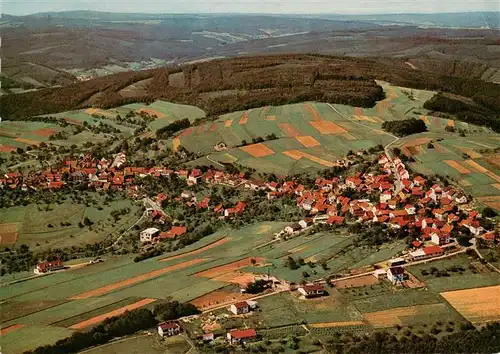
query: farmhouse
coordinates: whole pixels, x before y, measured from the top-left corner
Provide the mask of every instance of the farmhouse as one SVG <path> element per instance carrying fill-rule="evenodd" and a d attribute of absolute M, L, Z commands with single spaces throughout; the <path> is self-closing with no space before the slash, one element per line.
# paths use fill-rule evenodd
<path fill-rule="evenodd" d="M 168 336 L 176 335 L 180 333 L 182 329 L 179 324 L 178 324 L 174 322 L 163 322 L 165 323 L 160 323 L 158 326 L 158 332 L 161 337 Z"/>
<path fill-rule="evenodd" d="M 439 246 L 438 245 L 434 246 L 431 246 L 412 252 L 409 253 L 411 261 L 412 260 L 420 260 L 434 257 L 439 256 L 444 254 L 444 250 Z"/>
<path fill-rule="evenodd" d="M 318 283 L 314 283 L 316 284 L 309 284 L 302 286 L 298 288 L 298 291 L 307 298 L 324 295 L 326 291 L 323 285 Z"/>
<path fill-rule="evenodd" d="M 143 230 L 140 234 L 140 241 L 144 243 L 145 242 L 151 242 L 154 237 L 160 232 L 160 230 L 156 228 L 150 228 Z"/>
<path fill-rule="evenodd" d="M 372 274 L 375 278 L 379 279 L 383 279 L 387 278 L 387 271 L 384 269 L 376 269 Z"/>
<path fill-rule="evenodd" d="M 289 234 L 291 235 L 300 230 L 301 230 L 302 227 L 301 226 L 299 223 L 294 223 L 290 225 L 285 227 L 285 231 Z"/>
<path fill-rule="evenodd" d="M 35 274 L 42 274 L 48 272 L 53 271 L 64 268 L 64 266 L 63 262 L 59 259 L 56 260 L 51 262 L 48 261 L 44 262 L 38 264 L 34 271 Z"/>
<path fill-rule="evenodd" d="M 246 301 L 242 301 L 231 305 L 230 307 L 230 311 L 234 314 L 236 315 L 248 313 L 250 311 L 250 307 L 248 303 Z"/>
<path fill-rule="evenodd" d="M 179 236 L 184 235 L 187 231 L 187 227 L 183 226 L 173 226 L 169 231 L 160 233 L 159 236 L 160 239 L 174 239 L 178 237 Z"/>
<path fill-rule="evenodd" d="M 441 246 L 450 242 L 450 235 L 447 233 L 442 232 L 438 230 L 436 230 L 431 233 L 431 241 L 437 245 Z"/>
<path fill-rule="evenodd" d="M 234 330 L 227 333 L 227 337 L 228 341 L 232 344 L 243 343 L 253 340 L 257 338 L 257 334 L 255 330 L 253 329 L 247 329 L 243 330 Z"/>
<path fill-rule="evenodd" d="M 399 267 L 392 267 L 388 270 L 387 271 L 387 279 L 390 281 L 394 284 L 400 283 L 404 281 L 405 275 L 404 268 L 397 266 Z"/>

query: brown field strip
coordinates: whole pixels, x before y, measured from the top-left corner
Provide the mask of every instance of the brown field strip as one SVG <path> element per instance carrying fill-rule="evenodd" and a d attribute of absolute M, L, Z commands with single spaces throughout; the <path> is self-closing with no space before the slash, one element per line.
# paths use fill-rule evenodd
<path fill-rule="evenodd" d="M 499 210 L 500 210 L 500 196 L 487 196 L 483 197 L 476 197 L 476 199 L 480 201 L 480 202 L 489 206 L 492 208 Z"/>
<path fill-rule="evenodd" d="M 6 333 L 12 332 L 19 329 L 24 327 L 26 325 L 22 324 L 14 324 L 7 327 L 0 329 L 0 336 L 3 335 L 8 334 Z"/>
<path fill-rule="evenodd" d="M 300 160 L 298 159 L 304 158 L 309 159 L 309 160 L 327 167 L 332 167 L 336 166 L 336 163 L 331 162 L 317 157 L 301 151 L 299 150 L 290 150 L 286 151 L 281 152 L 287 156 L 295 160 Z"/>
<path fill-rule="evenodd" d="M 276 116 L 274 115 L 268 115 L 270 116 L 266 116 L 265 120 L 270 121 L 274 121 L 276 120 Z"/>
<path fill-rule="evenodd" d="M 465 163 L 466 163 L 473 168 L 478 171 L 484 174 L 498 182 L 500 182 L 500 176 L 497 175 L 472 160 L 466 160 Z"/>
<path fill-rule="evenodd" d="M 5 223 L 4 224 L 0 224 L 0 233 L 8 233 L 17 232 L 18 223 Z"/>
<path fill-rule="evenodd" d="M 30 139 L 22 138 L 16 138 L 15 141 L 30 145 L 34 145 L 36 146 L 40 145 L 41 142 L 39 141 L 35 141 Z"/>
<path fill-rule="evenodd" d="M 440 153 L 449 153 L 450 151 L 446 148 L 440 144 L 438 143 L 433 143 L 434 149 L 436 151 Z"/>
<path fill-rule="evenodd" d="M 157 111 L 153 109 L 147 108 L 141 108 L 137 110 L 134 112 L 141 113 L 146 113 L 150 115 L 151 116 L 156 116 L 156 118 L 166 118 L 167 116 L 167 115 L 161 112 Z"/>
<path fill-rule="evenodd" d="M 71 118 L 64 118 L 65 121 L 71 124 L 83 126 L 83 121 L 78 120 Z"/>
<path fill-rule="evenodd" d="M 356 140 L 357 140 L 357 138 L 349 133 L 345 133 L 340 136 L 344 137 L 347 140 L 351 141 Z"/>
<path fill-rule="evenodd" d="M 352 278 L 344 280 L 334 281 L 333 283 L 336 288 L 347 288 L 365 286 L 377 284 L 379 283 L 379 280 L 372 275 L 370 273 L 369 275 Z"/>
<path fill-rule="evenodd" d="M 500 155 L 495 154 L 493 155 L 484 156 L 484 160 L 490 164 L 496 167 L 496 168 L 500 168 Z"/>
<path fill-rule="evenodd" d="M 230 272 L 216 277 L 211 279 L 215 281 L 224 282 L 239 285 L 243 287 L 245 287 L 250 283 L 255 281 L 255 276 L 253 273 L 243 272 L 233 271 L 235 272 Z"/>
<path fill-rule="evenodd" d="M 491 184 L 492 186 L 499 190 L 500 190 L 500 183 L 494 183 L 496 184 Z"/>
<path fill-rule="evenodd" d="M 278 126 L 287 137 L 295 137 L 302 136 L 302 134 L 290 123 L 279 123 Z"/>
<path fill-rule="evenodd" d="M 153 298 L 148 298 L 136 302 L 132 304 L 128 305 L 112 311 L 98 316 L 93 317 L 89 319 L 73 325 L 69 327 L 70 329 L 77 330 L 96 325 L 100 323 L 106 319 L 109 318 L 121 315 L 127 311 L 131 311 L 137 309 L 141 307 L 149 304 L 157 300 Z"/>
<path fill-rule="evenodd" d="M 199 125 L 197 130 L 196 133 L 196 134 L 200 134 L 203 130 L 205 125 L 203 123 Z"/>
<path fill-rule="evenodd" d="M 133 285 L 137 283 L 155 278 L 170 272 L 185 268 L 205 261 L 208 259 L 200 258 L 191 260 L 164 268 L 153 271 L 118 282 L 80 294 L 73 296 L 68 299 L 72 300 L 79 299 L 84 299 L 95 296 L 100 296 L 121 288 Z"/>
<path fill-rule="evenodd" d="M 192 255 L 198 254 L 210 249 L 217 247 L 223 244 L 224 244 L 230 240 L 230 238 L 226 237 L 223 238 L 218 240 L 198 249 L 173 256 L 168 257 L 160 259 L 159 262 L 164 262 L 173 260 L 181 258 Z"/>
<path fill-rule="evenodd" d="M 347 321 L 345 322 L 326 322 L 309 324 L 310 327 L 315 328 L 324 328 L 339 327 L 352 326 L 365 325 L 365 323 L 361 321 Z"/>
<path fill-rule="evenodd" d="M 55 134 L 57 131 L 54 129 L 46 128 L 42 128 L 44 129 L 38 129 L 31 132 L 33 134 L 42 137 L 49 137 Z"/>
<path fill-rule="evenodd" d="M 426 313 L 430 314 L 439 312 L 440 309 L 446 311 L 446 305 L 442 303 L 437 304 L 419 305 L 406 307 L 402 307 L 385 310 L 374 312 L 364 314 L 365 319 L 372 325 L 377 328 L 382 328 L 391 327 L 397 325 L 405 325 L 402 321 L 405 317 L 414 316 L 419 316 Z"/>
<path fill-rule="evenodd" d="M 462 315 L 468 320 L 474 323 L 483 323 L 491 321 L 497 321 L 500 317 L 500 285 L 494 286 L 454 291 L 440 293 L 446 300 L 449 303 Z"/>
<path fill-rule="evenodd" d="M 233 120 L 228 119 L 228 121 L 227 119 L 224 123 L 224 127 L 228 128 L 229 127 L 232 125 Z"/>
<path fill-rule="evenodd" d="M 17 150 L 13 147 L 8 145 L 0 145 L 0 153 L 9 153 Z"/>
<path fill-rule="evenodd" d="M 186 129 L 181 132 L 178 136 L 179 137 L 189 136 L 193 134 L 194 130 L 194 127 L 190 127 Z"/>
<path fill-rule="evenodd" d="M 172 147 L 173 151 L 178 151 L 178 147 L 179 148 L 181 144 L 181 140 L 178 138 L 174 138 L 172 141 Z"/>
<path fill-rule="evenodd" d="M 359 116 L 363 116 L 364 114 L 364 109 L 360 107 L 355 107 L 354 110 L 354 115 Z"/>
<path fill-rule="evenodd" d="M 403 145 L 406 147 L 410 146 L 414 146 L 423 145 L 428 143 L 432 140 L 429 138 L 417 138 L 415 139 L 409 140 L 408 142 Z"/>
<path fill-rule="evenodd" d="M 219 266 L 203 271 L 193 274 L 195 277 L 214 278 L 219 277 L 225 274 L 230 273 L 242 268 L 252 265 L 252 258 L 258 263 L 262 263 L 265 259 L 260 257 L 248 257 L 237 261 L 220 266 Z"/>
<path fill-rule="evenodd" d="M 329 121 L 311 121 L 310 124 L 323 135 L 340 134 L 348 133 L 346 130 L 333 122 Z"/>
<path fill-rule="evenodd" d="M 384 121 L 377 117 L 363 116 L 355 116 L 357 115 L 353 116 L 355 120 L 362 121 L 364 121 L 372 123 L 377 124 Z M 375 119 L 376 118 L 378 119 Z"/>
<path fill-rule="evenodd" d="M 256 143 L 258 144 L 253 144 L 241 147 L 239 148 L 243 151 L 249 154 L 253 157 L 262 157 L 274 154 L 274 151 L 269 148 L 265 145 L 261 143 Z"/>
<path fill-rule="evenodd" d="M 482 155 L 474 150 L 470 148 L 459 146 L 455 146 L 455 148 L 456 148 L 462 152 L 467 154 L 471 159 L 482 158 Z M 438 144 L 434 144 L 435 146 Z"/>
<path fill-rule="evenodd" d="M 297 135 L 296 140 L 300 143 L 305 147 L 311 147 L 320 146 L 321 144 L 315 139 L 311 136 L 298 136 Z"/>
<path fill-rule="evenodd" d="M 251 294 L 243 294 L 221 290 L 216 290 L 206 294 L 190 301 L 190 303 L 194 305 L 200 309 L 207 309 L 213 307 L 231 303 L 235 301 L 242 301 L 251 297 Z"/>
<path fill-rule="evenodd" d="M 471 172 L 471 171 L 461 165 L 456 161 L 452 160 L 444 160 L 445 163 L 459 172 L 459 173 L 464 174 L 470 174 Z"/>
<path fill-rule="evenodd" d="M 213 122 L 209 129 L 210 132 L 213 132 L 217 130 L 217 124 L 214 122 Z"/>
<path fill-rule="evenodd" d="M 18 236 L 18 232 L 12 232 L 8 233 L 0 233 L 0 244 L 4 245 L 8 244 L 11 245 L 16 243 L 17 241 Z"/>
<path fill-rule="evenodd" d="M 313 120 L 318 121 L 322 121 L 322 118 L 318 111 L 310 104 L 305 104 L 305 108 L 310 112 L 313 118 Z"/>
<path fill-rule="evenodd" d="M 240 126 L 241 125 L 245 125 L 248 121 L 248 115 L 249 111 L 245 111 L 242 115 L 239 121 Z"/>

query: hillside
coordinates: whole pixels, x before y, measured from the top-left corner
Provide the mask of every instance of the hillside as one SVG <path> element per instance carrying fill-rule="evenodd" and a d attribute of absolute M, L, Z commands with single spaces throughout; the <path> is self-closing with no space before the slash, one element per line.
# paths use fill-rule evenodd
<path fill-rule="evenodd" d="M 380 86 L 375 83 L 375 79 L 383 80 L 399 86 L 453 93 L 472 99 L 477 109 L 487 113 L 478 124 L 496 126 L 500 109 L 500 85 L 477 80 L 441 75 L 419 70 L 408 70 L 408 66 L 403 60 L 375 58 L 346 58 L 317 55 L 288 54 L 224 59 L 182 66 L 157 69 L 135 73 L 130 71 L 57 88 L 48 89 L 16 95 L 7 95 L 0 98 L 0 115 L 5 119 L 15 120 L 25 117 L 90 107 L 108 108 L 139 101 L 151 102 L 157 99 L 174 102 L 195 105 L 204 110 L 209 116 L 249 108 L 298 102 L 310 100 L 364 107 L 371 107 L 384 97 Z M 447 108 L 443 106 L 436 110 L 442 109 L 446 112 Z"/>

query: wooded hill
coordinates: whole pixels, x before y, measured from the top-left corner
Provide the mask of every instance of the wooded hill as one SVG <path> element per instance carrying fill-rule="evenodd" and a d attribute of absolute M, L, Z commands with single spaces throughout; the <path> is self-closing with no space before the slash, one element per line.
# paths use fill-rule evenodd
<path fill-rule="evenodd" d="M 500 85 L 479 80 L 448 76 L 412 69 L 400 59 L 378 58 L 353 58 L 318 55 L 289 54 L 245 57 L 217 60 L 178 67 L 170 67 L 139 72 L 126 72 L 99 78 L 58 88 L 45 89 L 22 94 L 1 96 L 0 101 L 0 116 L 4 119 L 22 119 L 27 116 L 46 114 L 93 106 L 103 108 L 108 108 L 132 102 L 151 102 L 158 99 L 195 105 L 205 110 L 208 116 L 266 105 L 276 105 L 311 100 L 365 107 L 370 107 L 384 97 L 382 88 L 375 83 L 375 79 L 383 80 L 399 86 L 448 92 L 469 98 L 475 106 L 488 107 L 488 112 L 500 112 Z M 499 118 L 493 114 L 481 122 L 488 126 L 488 121 Z M 135 88 L 122 90 L 133 84 Z"/>

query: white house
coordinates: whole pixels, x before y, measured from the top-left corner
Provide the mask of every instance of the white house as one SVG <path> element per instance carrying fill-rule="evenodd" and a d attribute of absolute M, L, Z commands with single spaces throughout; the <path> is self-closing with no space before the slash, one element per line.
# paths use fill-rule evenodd
<path fill-rule="evenodd" d="M 316 284 L 309 284 L 302 286 L 298 288 L 298 291 L 307 298 L 310 297 L 319 296 L 324 294 L 325 293 L 325 289 L 323 285 L 318 283 L 314 283 Z"/>
<path fill-rule="evenodd" d="M 165 323 L 160 323 L 158 326 L 158 332 L 161 337 L 168 336 L 176 335 L 180 333 L 182 329 L 181 329 L 180 325 L 174 322 L 163 322 Z"/>
<path fill-rule="evenodd" d="M 228 341 L 232 344 L 235 344 L 243 342 L 247 342 L 256 338 L 257 338 L 257 334 L 255 330 L 250 328 L 251 329 L 239 330 L 233 330 L 227 333 L 227 337 Z"/>
<path fill-rule="evenodd" d="M 387 271 L 387 279 L 393 283 L 394 284 L 401 282 L 404 280 L 405 272 L 404 273 L 404 268 L 400 267 L 392 267 L 388 270 Z"/>
<path fill-rule="evenodd" d="M 285 227 L 285 232 L 291 235 L 300 230 L 301 230 L 301 225 L 298 223 L 294 223 L 290 225 Z"/>
<path fill-rule="evenodd" d="M 231 305 L 230 307 L 230 311 L 234 314 L 236 315 L 248 313 L 250 311 L 250 307 L 248 303 L 246 301 L 242 301 Z"/>
<path fill-rule="evenodd" d="M 155 237 L 160 231 L 160 230 L 156 228 L 150 228 L 143 230 L 140 234 L 140 241 L 144 243 L 145 242 L 151 242 L 154 236 Z"/>

